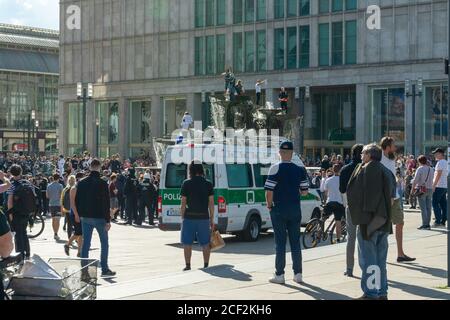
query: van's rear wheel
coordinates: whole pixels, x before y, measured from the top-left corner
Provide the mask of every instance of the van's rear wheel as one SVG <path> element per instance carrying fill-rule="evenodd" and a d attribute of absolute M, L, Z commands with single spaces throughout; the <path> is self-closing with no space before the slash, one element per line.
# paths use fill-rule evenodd
<path fill-rule="evenodd" d="M 261 222 L 259 218 L 260 217 L 252 216 L 249 221 L 246 229 L 242 232 L 242 236 L 245 241 L 250 242 L 256 242 L 259 238 L 261 231 Z"/>

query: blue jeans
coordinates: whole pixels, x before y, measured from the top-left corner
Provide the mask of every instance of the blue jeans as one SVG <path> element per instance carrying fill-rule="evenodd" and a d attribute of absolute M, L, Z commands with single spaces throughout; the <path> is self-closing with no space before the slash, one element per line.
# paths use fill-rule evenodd
<path fill-rule="evenodd" d="M 438 224 L 444 224 L 447 220 L 447 189 L 443 188 L 436 188 L 434 194 L 433 192 L 433 197 L 432 201 L 433 209 L 435 216 L 437 225 Z"/>
<path fill-rule="evenodd" d="M 418 201 L 420 206 L 422 218 L 422 226 L 430 226 L 432 210 L 432 199 L 433 193 L 431 189 L 427 189 L 426 193 L 421 196 L 418 197 Z"/>
<path fill-rule="evenodd" d="M 362 270 L 361 285 L 362 290 L 367 297 L 372 298 L 377 298 L 387 296 L 388 291 L 387 272 L 387 268 L 386 264 L 388 251 L 388 233 L 379 231 L 375 232 L 372 236 L 370 240 L 364 240 L 360 228 L 358 228 L 358 239 L 359 263 Z"/>
<path fill-rule="evenodd" d="M 89 258 L 89 252 L 91 245 L 93 230 L 96 229 L 99 235 L 101 244 L 101 264 L 102 272 L 105 272 L 109 270 L 108 264 L 109 242 L 108 237 L 108 233 L 106 230 L 106 223 L 105 219 L 89 218 L 81 218 L 82 229 L 83 235 L 83 243 L 81 253 L 81 258 L 85 259 Z"/>
<path fill-rule="evenodd" d="M 301 210 L 300 205 L 291 205 L 275 206 L 271 212 L 271 218 L 275 237 L 276 251 L 276 261 L 275 263 L 277 275 L 284 275 L 285 271 L 284 271 L 286 264 L 286 249 L 287 237 L 289 237 L 294 274 L 302 273 L 302 258 L 300 241 L 301 215 Z"/>

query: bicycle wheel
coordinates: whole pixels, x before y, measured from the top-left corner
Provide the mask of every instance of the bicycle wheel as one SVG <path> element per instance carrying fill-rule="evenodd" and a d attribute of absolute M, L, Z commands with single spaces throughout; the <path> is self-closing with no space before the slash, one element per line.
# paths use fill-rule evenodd
<path fill-rule="evenodd" d="M 305 231 L 303 235 L 303 245 L 305 249 L 315 248 L 321 241 L 321 239 L 323 232 L 320 220 L 318 219 L 312 219 L 307 225 L 305 229 Z"/>
<path fill-rule="evenodd" d="M 345 219 L 342 219 L 341 222 L 341 237 L 340 242 L 345 241 L 345 240 L 347 236 L 347 228 Z M 333 244 L 333 239 L 335 234 L 336 228 L 336 224 L 334 220 L 333 222 L 333 226 L 329 234 L 330 238 L 330 243 Z"/>
<path fill-rule="evenodd" d="M 31 215 L 27 228 L 27 232 L 28 238 L 32 239 L 36 238 L 42 234 L 44 230 L 45 226 L 45 221 L 41 214 Z"/>

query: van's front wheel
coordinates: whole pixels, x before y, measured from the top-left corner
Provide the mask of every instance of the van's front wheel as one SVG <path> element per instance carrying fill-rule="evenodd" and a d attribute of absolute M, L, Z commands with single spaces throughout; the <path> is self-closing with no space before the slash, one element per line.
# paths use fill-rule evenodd
<path fill-rule="evenodd" d="M 242 236 L 245 241 L 250 242 L 256 242 L 259 238 L 261 231 L 261 222 L 259 218 L 255 216 L 252 216 L 249 221 L 246 229 L 242 232 Z"/>

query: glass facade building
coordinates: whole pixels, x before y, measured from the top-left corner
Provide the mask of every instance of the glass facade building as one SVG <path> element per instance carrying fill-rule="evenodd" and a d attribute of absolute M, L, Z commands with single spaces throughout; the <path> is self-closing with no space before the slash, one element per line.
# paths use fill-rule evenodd
<path fill-rule="evenodd" d="M 53 153 L 57 151 L 57 141 L 56 132 L 58 125 L 58 87 L 59 83 L 58 52 L 58 33 L 54 31 L 0 24 L 0 138 L 2 151 L 22 151 L 35 153 L 40 152 Z M 35 120 L 30 116 L 35 113 Z"/>

